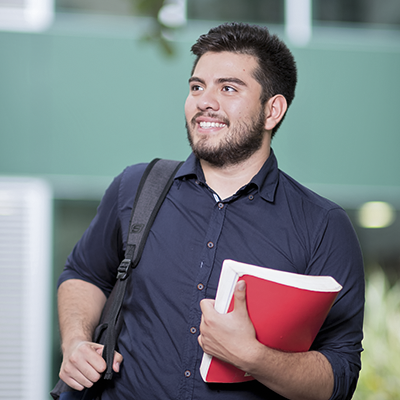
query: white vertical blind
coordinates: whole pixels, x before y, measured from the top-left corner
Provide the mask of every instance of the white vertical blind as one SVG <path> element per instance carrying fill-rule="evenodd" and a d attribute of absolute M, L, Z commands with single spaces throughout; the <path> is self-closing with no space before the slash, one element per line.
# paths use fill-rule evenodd
<path fill-rule="evenodd" d="M 49 187 L 42 180 L 18 178 L 0 178 L 0 400 L 41 400 L 49 398 L 50 322 L 51 248 L 52 195 Z"/>
<path fill-rule="evenodd" d="M 54 18 L 54 0 L 0 0 L 0 30 L 13 31 L 41 31 L 47 29 L 51 24 Z"/>
<path fill-rule="evenodd" d="M 285 0 L 285 28 L 286 34 L 292 43 L 299 46 L 305 46 L 310 41 L 312 34 L 312 0 Z"/>

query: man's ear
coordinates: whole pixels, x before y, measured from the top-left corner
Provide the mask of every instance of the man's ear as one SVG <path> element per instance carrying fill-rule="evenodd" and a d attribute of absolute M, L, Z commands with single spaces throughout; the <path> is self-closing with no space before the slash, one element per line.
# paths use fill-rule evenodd
<path fill-rule="evenodd" d="M 265 106 L 265 113 L 266 117 L 265 124 L 265 129 L 268 131 L 272 130 L 283 118 L 287 110 L 287 103 L 286 98 L 282 95 L 279 94 L 274 96 L 268 100 Z"/>

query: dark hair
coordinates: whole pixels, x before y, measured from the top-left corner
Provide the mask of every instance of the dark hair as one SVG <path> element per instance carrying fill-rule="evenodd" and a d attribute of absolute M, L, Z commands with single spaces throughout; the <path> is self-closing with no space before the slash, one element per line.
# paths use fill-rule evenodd
<path fill-rule="evenodd" d="M 280 94 L 285 97 L 289 108 L 294 97 L 297 80 L 297 70 L 293 55 L 287 47 L 276 35 L 272 35 L 266 27 L 263 27 L 241 23 L 226 23 L 211 29 L 207 34 L 200 36 L 196 43 L 192 46 L 191 50 L 196 57 L 192 71 L 192 75 L 201 56 L 208 52 L 221 52 L 225 51 L 254 56 L 258 62 L 258 67 L 254 72 L 254 78 L 259 82 L 262 87 L 262 93 L 261 102 L 263 105 L 273 96 Z M 283 120 L 272 130 L 272 136 L 274 135 Z"/>

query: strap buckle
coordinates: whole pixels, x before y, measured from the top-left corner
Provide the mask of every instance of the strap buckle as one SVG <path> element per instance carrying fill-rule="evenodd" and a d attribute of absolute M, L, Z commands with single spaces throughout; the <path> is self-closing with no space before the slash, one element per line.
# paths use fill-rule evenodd
<path fill-rule="evenodd" d="M 128 276 L 129 269 L 132 263 L 132 260 L 130 259 L 123 259 L 118 268 L 117 280 L 123 280 L 127 278 Z"/>

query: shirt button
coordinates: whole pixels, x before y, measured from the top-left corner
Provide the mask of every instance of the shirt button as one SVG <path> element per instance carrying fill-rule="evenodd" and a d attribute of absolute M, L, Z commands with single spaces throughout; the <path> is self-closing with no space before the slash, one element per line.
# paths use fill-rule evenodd
<path fill-rule="evenodd" d="M 191 327 L 190 330 L 191 333 L 194 334 L 198 331 L 197 330 L 196 327 Z"/>
<path fill-rule="evenodd" d="M 224 207 L 224 203 L 220 202 L 218 204 L 219 209 L 222 209 Z"/>
<path fill-rule="evenodd" d="M 204 289 L 204 285 L 201 283 L 200 282 L 197 286 L 198 291 L 199 290 L 203 290 Z"/>
<path fill-rule="evenodd" d="M 207 244 L 207 246 L 210 250 L 211 249 L 214 247 L 214 243 L 211 241 L 210 240 Z"/>
<path fill-rule="evenodd" d="M 186 370 L 184 374 L 185 374 L 185 377 L 190 377 L 191 376 L 191 372 L 188 370 Z"/>
<path fill-rule="evenodd" d="M 253 200 L 254 199 L 254 195 L 250 195 L 248 196 L 249 200 Z"/>

